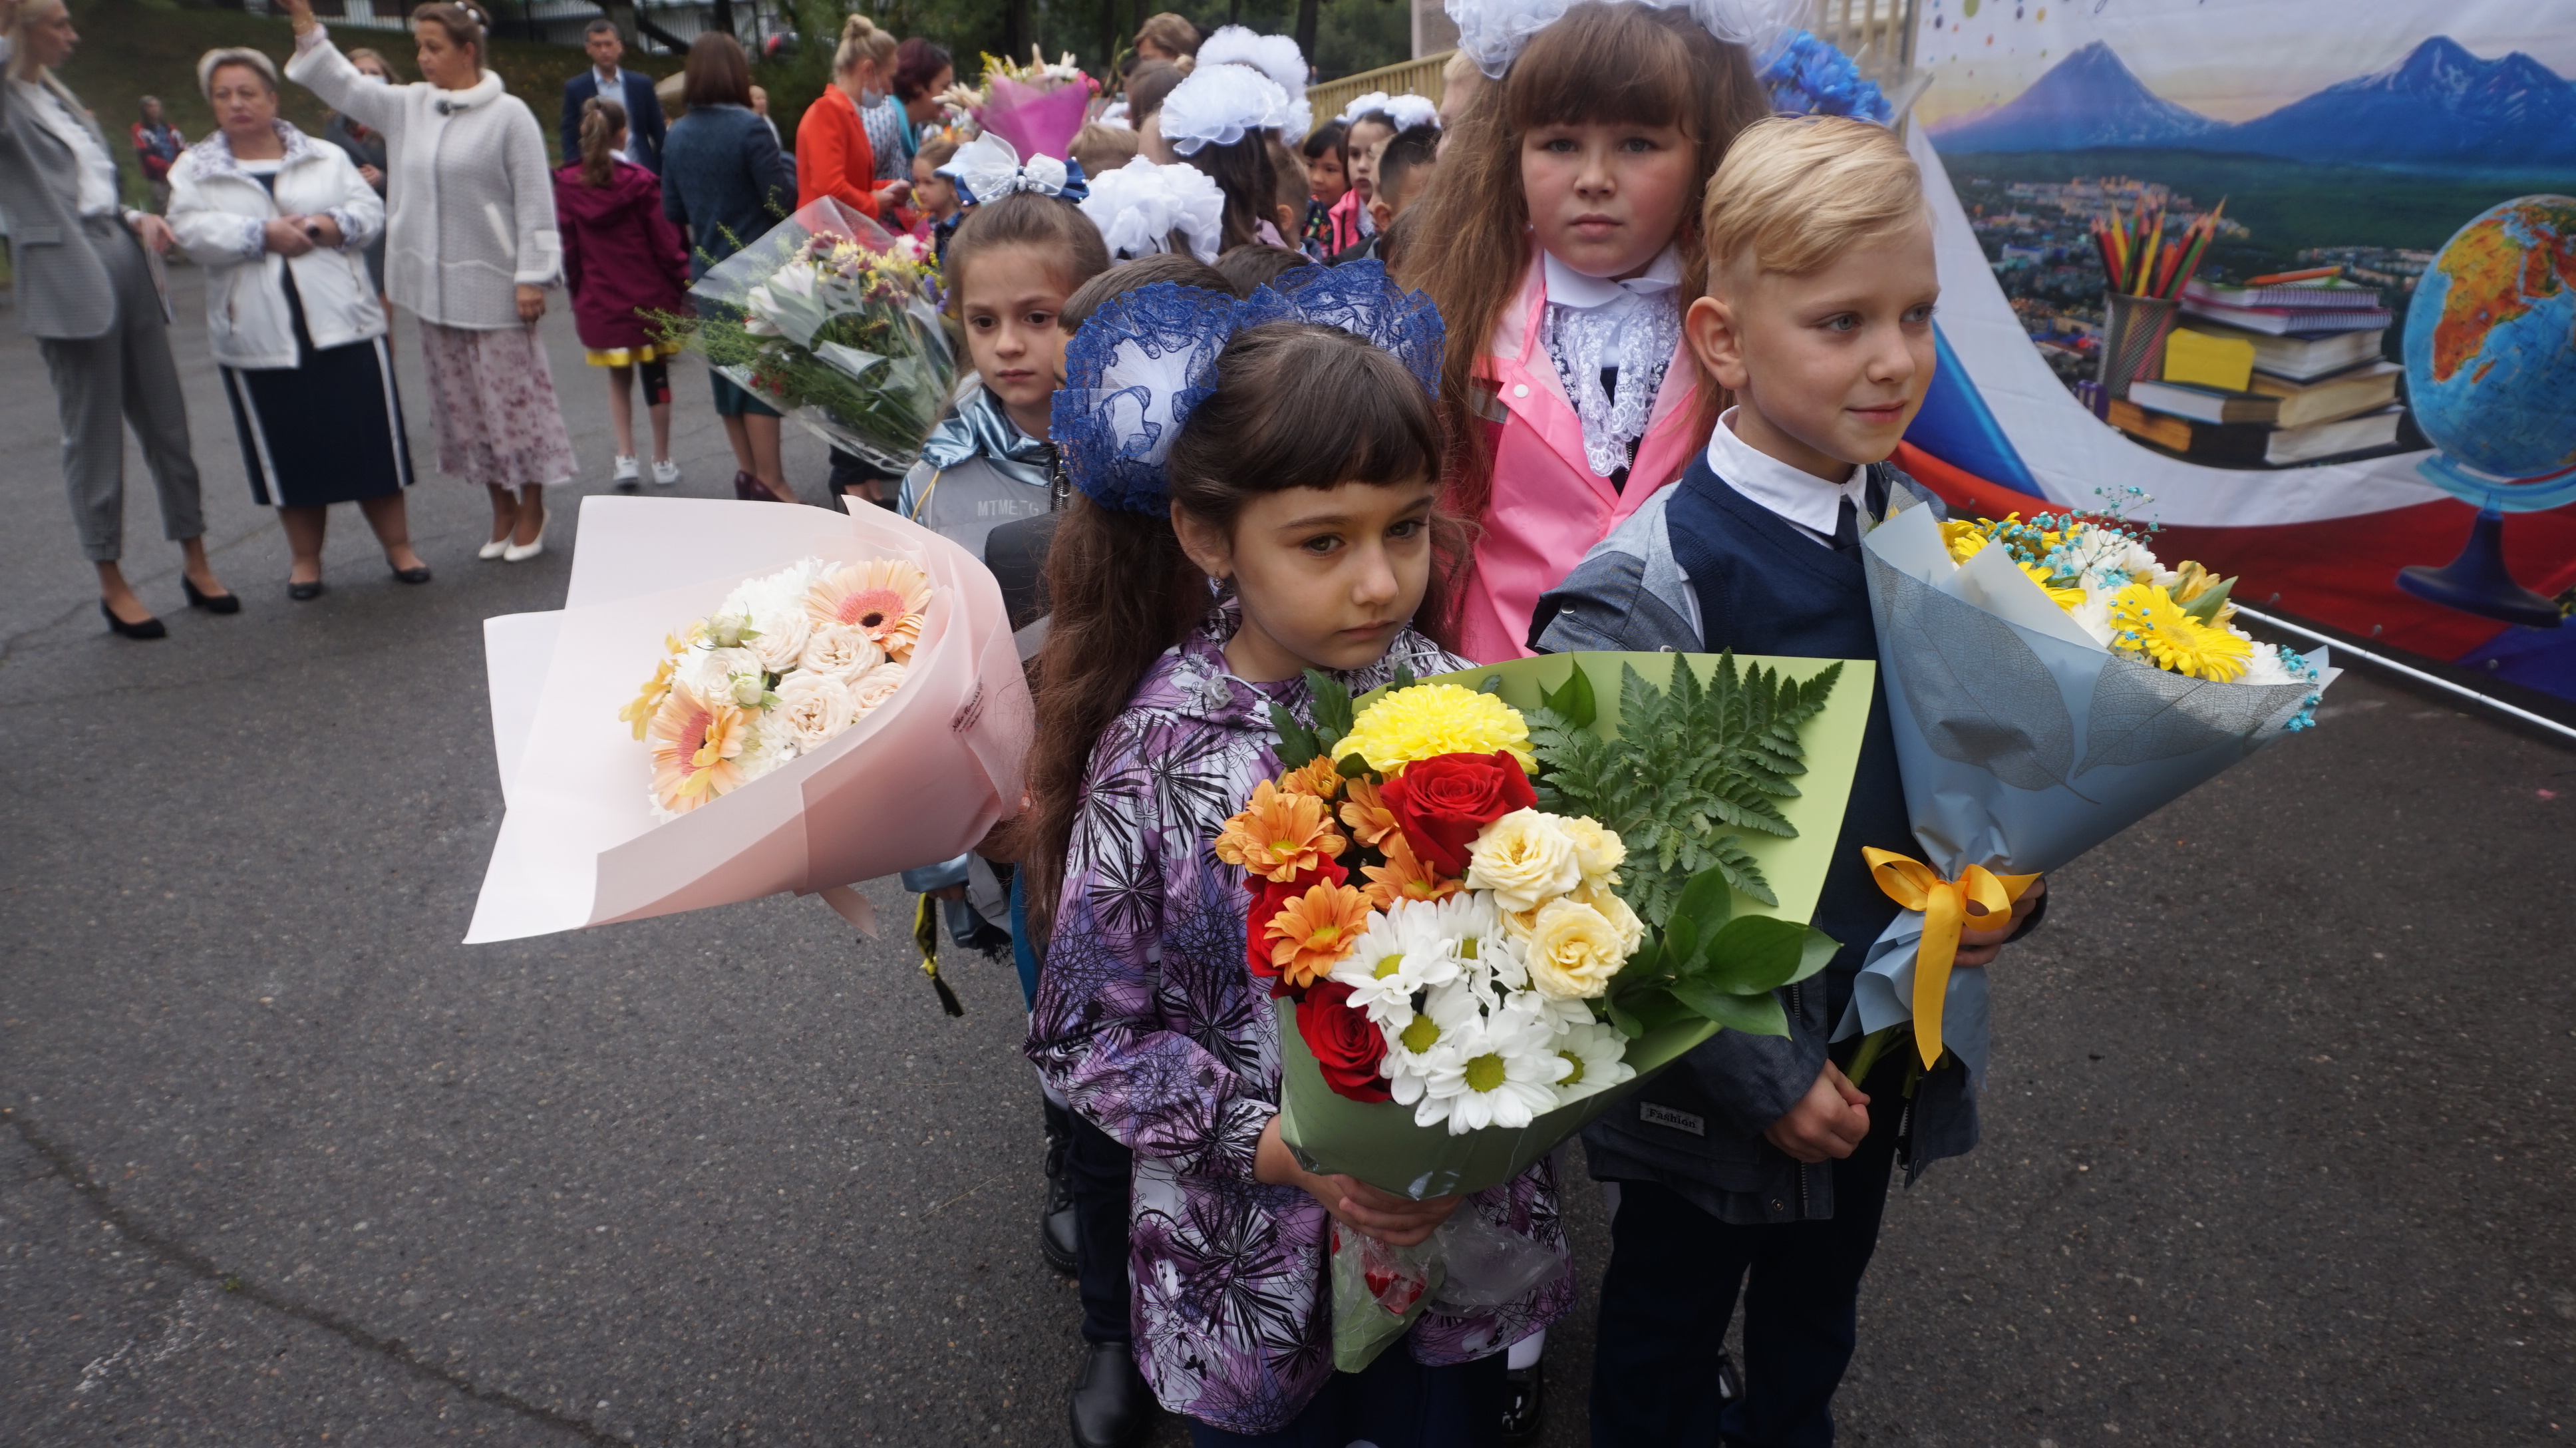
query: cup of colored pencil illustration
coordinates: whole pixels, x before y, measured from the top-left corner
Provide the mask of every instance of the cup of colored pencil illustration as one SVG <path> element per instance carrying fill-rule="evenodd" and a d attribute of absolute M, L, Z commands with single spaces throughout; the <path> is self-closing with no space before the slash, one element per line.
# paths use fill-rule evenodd
<path fill-rule="evenodd" d="M 2161 209 L 2126 222 L 2116 209 L 2092 228 L 2108 280 L 2105 327 L 2098 362 L 2098 379 L 2109 398 L 2125 399 L 2133 379 L 2161 377 L 2164 343 L 2178 321 L 2181 293 L 2208 251 L 2225 205 L 2167 235 L 2167 219 Z"/>

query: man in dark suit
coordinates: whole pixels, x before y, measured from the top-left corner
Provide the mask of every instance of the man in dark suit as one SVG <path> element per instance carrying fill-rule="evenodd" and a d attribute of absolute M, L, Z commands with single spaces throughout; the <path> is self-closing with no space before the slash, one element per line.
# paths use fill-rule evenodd
<path fill-rule="evenodd" d="M 621 102 L 627 112 L 629 133 L 626 158 L 656 173 L 661 171 L 665 122 L 652 77 L 619 69 L 624 44 L 613 22 L 605 18 L 591 21 L 585 32 L 585 47 L 594 65 L 566 82 L 560 128 L 561 158 L 568 163 L 579 156 L 579 134 L 582 109 L 587 100 L 603 95 Z"/>

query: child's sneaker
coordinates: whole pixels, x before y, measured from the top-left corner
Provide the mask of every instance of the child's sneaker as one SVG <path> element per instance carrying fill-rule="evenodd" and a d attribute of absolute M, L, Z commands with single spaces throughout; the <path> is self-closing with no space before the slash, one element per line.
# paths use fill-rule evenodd
<path fill-rule="evenodd" d="M 612 481 L 619 492 L 633 492 L 637 490 L 640 477 L 639 462 L 635 456 L 618 455 L 614 459 Z"/>
<path fill-rule="evenodd" d="M 681 471 L 675 460 L 661 459 L 654 462 L 652 466 L 652 482 L 659 487 L 675 487 L 681 480 Z"/>

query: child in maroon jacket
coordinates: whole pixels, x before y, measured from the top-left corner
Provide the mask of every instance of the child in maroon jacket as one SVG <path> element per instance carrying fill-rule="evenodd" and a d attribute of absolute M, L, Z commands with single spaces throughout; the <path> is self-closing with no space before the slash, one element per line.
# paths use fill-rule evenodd
<path fill-rule="evenodd" d="M 564 266 L 577 329 L 590 365 L 607 368 L 613 428 L 617 449 L 612 480 L 621 492 L 636 491 L 640 473 L 633 437 L 630 378 L 640 370 L 654 438 L 653 483 L 667 488 L 680 482 L 679 468 L 669 457 L 670 393 L 666 360 L 680 349 L 661 340 L 650 320 L 652 313 L 677 313 L 686 305 L 687 251 L 678 229 L 664 216 L 659 179 L 650 171 L 623 158 L 628 126 L 623 106 L 613 99 L 595 98 L 585 103 L 580 126 L 580 158 L 555 172 L 556 205 Z"/>

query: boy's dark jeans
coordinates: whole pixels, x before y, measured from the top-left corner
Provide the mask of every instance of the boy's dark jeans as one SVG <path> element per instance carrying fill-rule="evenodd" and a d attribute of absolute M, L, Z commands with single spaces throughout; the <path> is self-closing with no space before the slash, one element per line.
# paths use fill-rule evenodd
<path fill-rule="evenodd" d="M 1129 1149 L 1075 1112 L 1074 1135 L 1067 1155 L 1076 1217 L 1078 1285 L 1083 1308 L 1082 1338 L 1089 1343 L 1130 1342 L 1129 1238 L 1132 1155 Z"/>
<path fill-rule="evenodd" d="M 1898 1072 L 1873 1072 L 1870 1133 L 1851 1156 L 1833 1164 L 1835 1215 L 1832 1219 L 1749 1226 L 1723 1224 L 1660 1183 L 1623 1181 L 1613 1228 L 1613 1253 L 1602 1284 L 1590 1416 L 1594 1448 L 1741 1445 L 1745 1448 L 1828 1448 L 1834 1437 L 1830 1403 L 1855 1349 L 1857 1295 L 1878 1234 L 1903 1111 Z M 1744 1396 L 1720 1416 L 1713 1370 L 1741 1289 L 1745 1299 Z"/>

